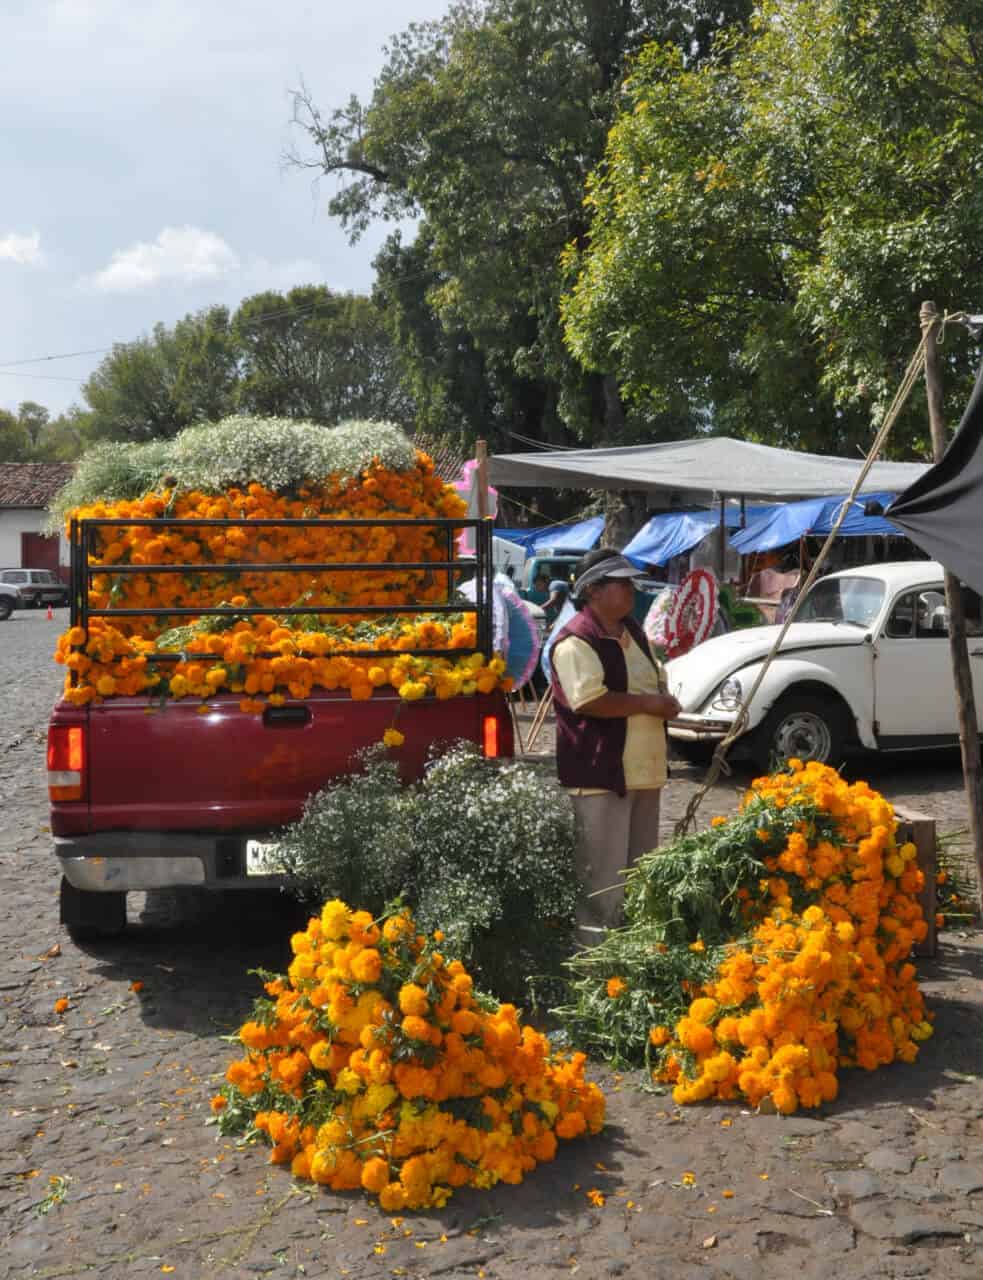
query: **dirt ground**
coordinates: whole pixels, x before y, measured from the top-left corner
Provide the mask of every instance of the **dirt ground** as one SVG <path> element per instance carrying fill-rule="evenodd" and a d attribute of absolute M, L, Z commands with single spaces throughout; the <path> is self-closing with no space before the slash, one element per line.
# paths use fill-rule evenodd
<path fill-rule="evenodd" d="M 283 898 L 130 896 L 130 927 L 123 939 L 82 950 L 57 925 L 57 875 L 48 837 L 43 752 L 44 728 L 59 680 L 48 656 L 65 616 L 19 615 L 0 627 L 0 958 L 0 1276 L 174 1276 L 176 1280 L 253 1276 L 536 1280 L 565 1275 L 681 1280 L 886 1276 L 978 1280 L 983 1270 L 983 936 L 944 934 L 937 958 L 919 963 L 938 1029 L 914 1065 L 844 1076 L 839 1100 L 818 1113 L 788 1118 L 753 1115 L 736 1105 L 678 1109 L 636 1077 L 597 1072 L 609 1095 L 608 1126 L 597 1139 L 564 1143 L 557 1161 L 536 1171 L 522 1187 L 458 1193 L 443 1212 L 392 1220 L 359 1196 L 336 1195 L 294 1182 L 287 1171 L 267 1165 L 264 1148 L 239 1149 L 207 1125 L 208 1100 L 234 1050 L 225 1040 L 247 1014 L 259 986 L 247 969 L 283 967 L 295 914 Z M 863 773 L 895 801 L 935 815 L 943 832 L 966 825 L 958 761 L 950 758 L 864 766 Z M 668 796 L 668 822 L 680 816 L 701 774 L 676 764 Z M 733 808 L 746 774 L 725 781 L 702 811 L 703 820 Z M 600 1209 L 586 1199 L 595 1188 L 607 1198 Z M 71 1002 L 61 1017 L 53 1009 L 60 996 Z"/>

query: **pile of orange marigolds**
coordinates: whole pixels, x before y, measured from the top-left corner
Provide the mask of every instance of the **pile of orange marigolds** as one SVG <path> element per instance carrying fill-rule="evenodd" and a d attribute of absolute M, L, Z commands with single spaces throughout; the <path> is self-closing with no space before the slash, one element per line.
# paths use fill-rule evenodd
<path fill-rule="evenodd" d="M 266 704 L 307 697 L 313 688 L 348 690 L 354 699 L 370 699 L 375 688 L 388 685 L 409 701 L 432 695 L 442 699 L 509 686 L 501 658 L 456 652 L 475 648 L 475 614 L 359 614 L 359 606 L 429 605 L 449 600 L 448 573 L 439 566 L 455 553 L 444 529 L 422 526 L 250 528 L 242 523 L 191 529 L 167 523 L 169 518 L 260 520 L 322 517 L 414 519 L 462 517 L 464 501 L 435 475 L 430 458 L 417 452 L 415 468 L 400 473 L 374 464 L 347 481 L 334 476 L 290 498 L 255 483 L 216 494 L 165 490 L 136 499 L 78 507 L 69 518 L 152 519 L 160 524 L 103 527 L 89 566 L 108 570 L 91 578 L 90 608 L 153 608 L 269 607 L 271 613 L 244 617 L 225 629 L 199 624 L 180 643 L 168 641 L 167 630 L 194 620 L 186 615 L 94 618 L 87 631 L 75 626 L 61 636 L 55 657 L 68 668 L 64 697 L 77 705 L 140 693 L 206 700 L 220 693 L 238 694 L 243 711 L 261 712 Z M 263 564 L 332 563 L 418 562 L 434 568 L 296 572 L 260 569 Z M 292 605 L 350 606 L 352 614 L 321 615 L 320 629 L 305 630 L 276 617 L 276 611 Z M 372 658 L 373 650 L 447 649 L 447 657 Z M 193 565 L 187 572 L 109 573 L 113 565 Z M 162 635 L 162 648 L 212 656 L 155 665 L 153 654 Z M 257 564 L 256 572 L 223 570 L 223 564 Z M 365 650 L 366 658 L 331 656 L 348 650 Z"/>
<path fill-rule="evenodd" d="M 657 1052 L 656 1080 L 674 1083 L 674 1099 L 680 1103 L 742 1097 L 755 1106 L 765 1103 L 783 1113 L 816 1106 L 837 1096 L 839 1068 L 856 1066 L 870 1071 L 894 1061 L 911 1062 L 932 1030 L 910 957 L 913 945 L 925 938 L 927 927 L 918 898 L 924 883 L 914 845 L 895 842 L 896 823 L 891 805 L 864 781 L 849 784 L 827 766 L 790 759 L 789 770 L 755 780 L 743 806 L 756 805 L 761 821 L 756 834 L 768 874 L 758 884 L 741 889 L 749 935 L 728 949 L 714 979 L 697 995 L 676 1027 L 654 1026 L 649 1035 Z M 807 824 L 776 840 L 767 816 L 802 801 L 835 819 L 836 839 L 813 839 Z"/>
<path fill-rule="evenodd" d="M 271 1161 L 290 1165 L 294 1175 L 340 1190 L 366 1189 L 386 1211 L 442 1206 L 456 1187 L 517 1183 L 537 1164 L 555 1158 L 557 1140 L 600 1131 L 606 1106 L 600 1089 L 583 1078 L 584 1054 L 556 1058 L 543 1034 L 520 1024 L 515 1008 L 505 1003 L 490 1012 L 473 998 L 471 979 L 458 961 L 447 962 L 437 948 L 443 935 L 419 935 L 407 910 L 378 922 L 334 899 L 291 940 L 294 957 L 287 976 L 269 980 L 254 1017 L 238 1031 L 247 1055 L 227 1068 L 227 1083 L 211 1103 L 223 1132 L 260 1131 L 272 1144 Z"/>

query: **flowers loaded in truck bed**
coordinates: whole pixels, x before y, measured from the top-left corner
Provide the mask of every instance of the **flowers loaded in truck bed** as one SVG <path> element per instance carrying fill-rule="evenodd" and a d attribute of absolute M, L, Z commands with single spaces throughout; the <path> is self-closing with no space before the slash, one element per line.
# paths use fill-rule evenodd
<path fill-rule="evenodd" d="M 443 1206 L 456 1187 L 518 1183 L 539 1163 L 554 1159 L 558 1140 L 600 1131 L 606 1106 L 600 1088 L 584 1079 L 584 1054 L 556 1057 L 544 1035 L 520 1023 L 515 1007 L 479 999 L 461 962 L 445 960 L 439 949 L 442 934 L 420 935 L 408 910 L 380 920 L 333 899 L 291 941 L 294 958 L 286 976 L 266 975 L 266 993 L 238 1034 L 246 1055 L 229 1066 L 224 1087 L 211 1101 L 222 1132 L 263 1134 L 272 1145 L 271 1161 L 290 1165 L 294 1175 L 340 1191 L 364 1188 L 388 1211 Z"/>
<path fill-rule="evenodd" d="M 80 704 L 122 694 L 206 699 L 221 691 L 239 694 L 244 711 L 308 695 L 314 688 L 347 690 L 354 699 L 370 698 L 374 688 L 390 686 L 409 702 L 431 694 L 440 699 L 509 687 L 503 660 L 491 654 L 461 653 L 476 648 L 475 613 L 427 613 L 427 607 L 453 601 L 452 573 L 439 566 L 456 555 L 453 532 L 437 526 L 251 526 L 252 521 L 311 519 L 444 519 L 465 515 L 462 499 L 434 473 L 432 461 L 389 424 L 350 423 L 332 429 L 308 423 L 237 418 L 189 429 L 171 441 L 139 446 L 103 445 L 88 455 L 60 499 L 57 512 L 63 519 L 148 520 L 153 524 L 100 525 L 95 532 L 89 562 L 88 600 L 90 609 L 201 608 L 201 616 L 157 614 L 91 619 L 87 628 L 71 627 L 60 639 L 55 657 L 67 666 L 65 698 Z M 295 571 L 266 565 L 353 563 L 353 569 Z M 280 614 L 281 609 L 319 606 L 350 608 L 345 614 Z M 208 615 L 208 608 L 269 608 L 268 615 Z M 358 564 L 417 563 L 423 568 L 359 569 Z M 199 655 L 176 662 L 153 659 L 161 650 Z M 360 612 L 360 608 L 394 608 L 415 605 L 414 614 Z M 239 522 L 195 527 L 170 522 L 181 519 Z M 112 573 L 113 568 L 143 565 L 147 572 Z M 378 650 L 398 650 L 398 657 L 372 656 Z M 177 573 L 150 566 L 187 565 Z M 418 648 L 447 652 L 413 657 Z M 367 656 L 335 656 L 355 650 Z"/>

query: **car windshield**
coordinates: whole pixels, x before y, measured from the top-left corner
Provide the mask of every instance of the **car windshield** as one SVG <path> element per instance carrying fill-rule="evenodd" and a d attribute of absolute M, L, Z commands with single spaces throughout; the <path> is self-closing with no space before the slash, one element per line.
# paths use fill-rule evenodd
<path fill-rule="evenodd" d="M 876 617 L 883 603 L 885 592 L 885 585 L 879 580 L 860 577 L 826 578 L 815 584 L 800 608 L 796 620 L 801 622 L 814 621 L 829 621 L 851 623 L 862 626 L 870 625 Z"/>

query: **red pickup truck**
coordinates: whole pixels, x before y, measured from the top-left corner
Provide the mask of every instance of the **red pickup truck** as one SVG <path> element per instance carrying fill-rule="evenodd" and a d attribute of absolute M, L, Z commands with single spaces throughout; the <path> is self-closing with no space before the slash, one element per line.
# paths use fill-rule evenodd
<path fill-rule="evenodd" d="M 241 712 L 237 694 L 215 694 L 203 715 L 195 703 L 169 702 L 165 707 L 148 697 L 112 697 L 95 705 L 75 706 L 64 700 L 55 706 L 48 732 L 48 770 L 52 834 L 61 869 L 61 919 L 74 938 L 116 934 L 126 926 L 126 891 L 191 886 L 207 889 L 268 888 L 281 882 L 264 867 L 263 848 L 276 842 L 278 829 L 300 817 L 306 798 L 351 769 L 353 754 L 379 741 L 399 708 L 399 729 L 406 737 L 399 756 L 404 780 L 420 776 L 431 744 L 463 739 L 478 743 L 486 756 L 512 756 L 514 735 L 504 692 L 403 703 L 396 691 L 376 689 L 370 700 L 354 701 L 346 691 L 316 690 L 305 700 L 267 706 L 261 716 Z M 475 520 L 416 522 L 476 527 L 477 561 L 440 563 L 438 571 L 466 570 L 480 582 L 477 604 L 422 605 L 420 612 L 478 610 L 478 645 L 491 643 L 490 531 Z M 91 616 L 110 616 L 115 611 L 87 609 L 87 580 L 98 570 L 89 568 L 87 520 L 72 530 L 72 625 L 86 626 Z M 339 572 L 357 566 L 334 564 Z"/>

